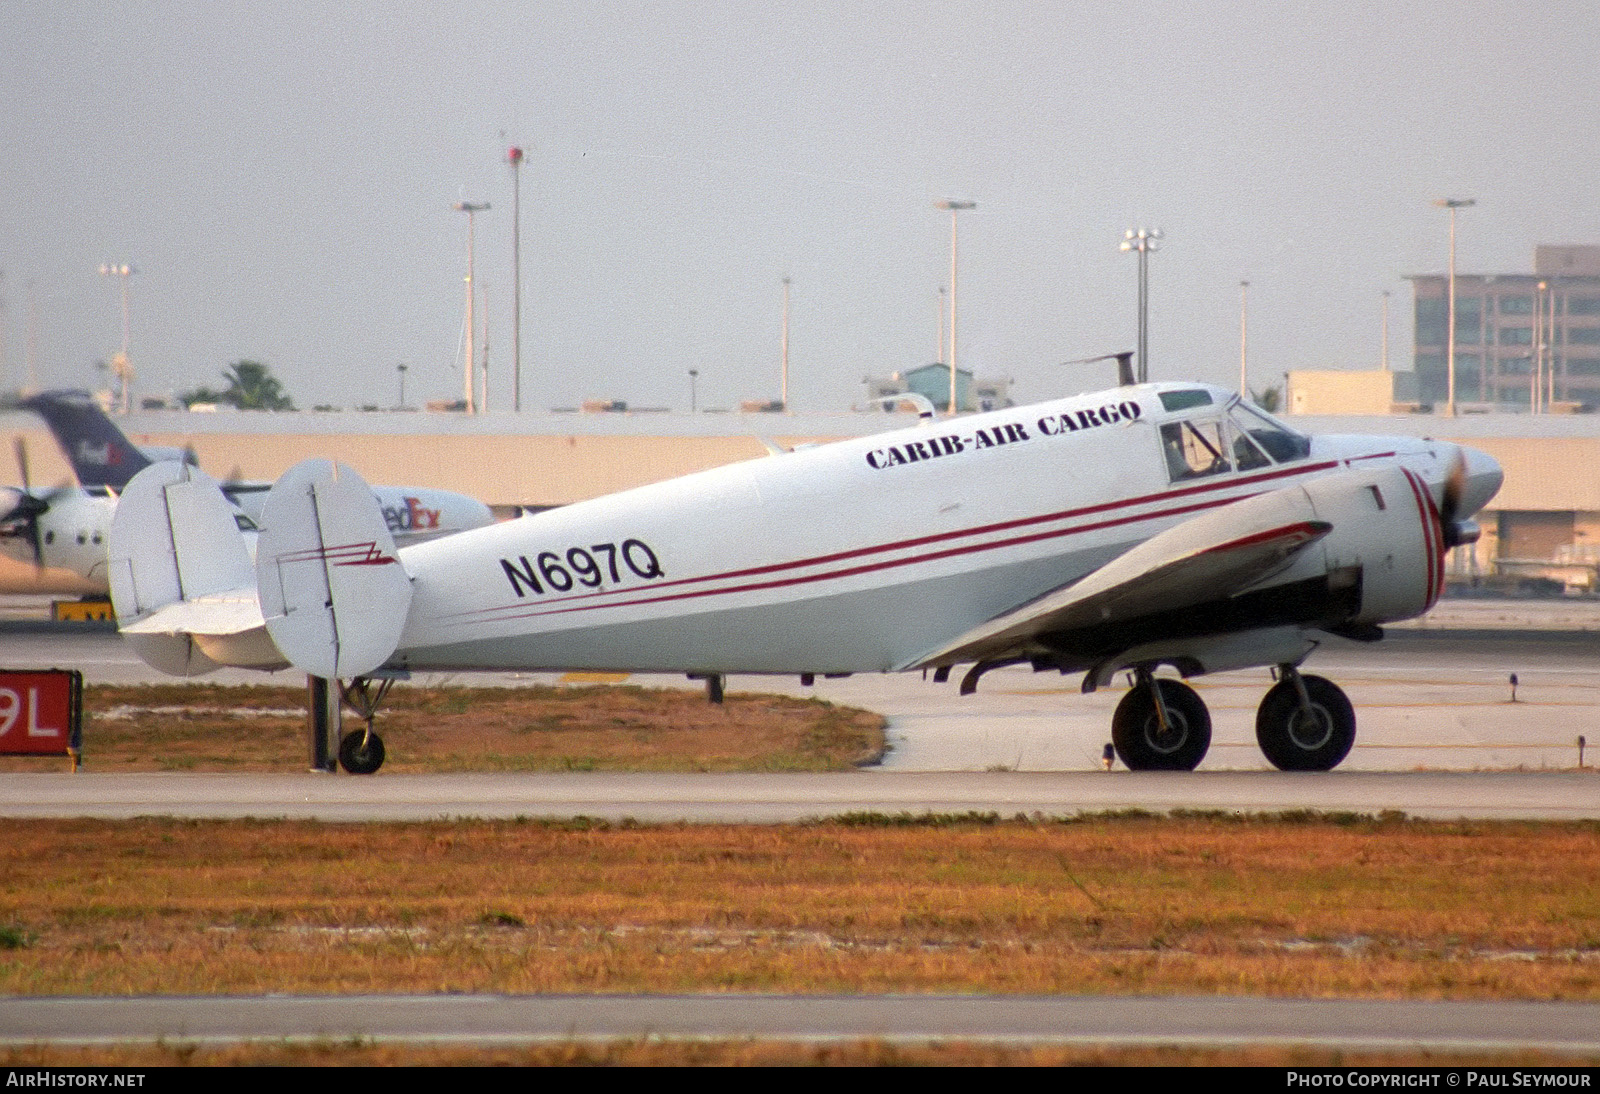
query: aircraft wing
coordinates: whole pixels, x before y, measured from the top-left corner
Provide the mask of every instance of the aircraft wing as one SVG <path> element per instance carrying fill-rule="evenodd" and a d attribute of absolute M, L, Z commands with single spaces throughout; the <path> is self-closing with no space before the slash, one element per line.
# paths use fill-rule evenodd
<path fill-rule="evenodd" d="M 1331 532 L 1334 526 L 1318 515 L 1304 489 L 1290 487 L 1210 511 L 1152 537 L 1074 583 L 987 622 L 904 667 L 911 668 L 1029 656 L 1040 649 L 1034 640 L 1044 634 L 1106 625 L 1215 601 L 1237 594 L 1288 565 L 1299 553 Z"/>

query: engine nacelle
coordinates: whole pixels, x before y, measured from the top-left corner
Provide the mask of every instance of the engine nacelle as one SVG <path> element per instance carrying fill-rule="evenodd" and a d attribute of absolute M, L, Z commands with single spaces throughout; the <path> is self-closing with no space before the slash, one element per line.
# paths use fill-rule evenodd
<path fill-rule="evenodd" d="M 1437 601 L 1443 589 L 1444 533 L 1440 515 L 1426 483 L 1414 472 L 1402 467 L 1394 466 L 1335 474 L 1302 486 L 1318 519 L 1331 523 L 1332 531 L 1306 553 L 1319 556 L 1331 591 L 1349 590 L 1353 583 L 1359 592 L 1355 614 L 1340 622 L 1378 624 L 1407 619 L 1426 613 Z"/>

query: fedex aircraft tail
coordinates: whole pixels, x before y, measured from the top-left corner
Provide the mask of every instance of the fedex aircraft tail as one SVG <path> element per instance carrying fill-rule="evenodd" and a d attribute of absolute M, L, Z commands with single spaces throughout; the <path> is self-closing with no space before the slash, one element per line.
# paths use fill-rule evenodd
<path fill-rule="evenodd" d="M 177 675 L 193 675 L 223 665 L 263 668 L 294 667 L 316 677 L 347 678 L 365 675 L 382 666 L 398 645 L 410 605 L 411 587 L 380 508 L 369 486 L 350 468 L 324 460 L 304 460 L 276 482 L 264 504 L 261 533 L 240 531 L 233 509 L 216 483 L 197 469 L 172 462 L 152 465 L 127 484 L 110 530 L 111 594 L 121 630 L 147 664 Z"/>
<path fill-rule="evenodd" d="M 141 471 L 153 462 L 120 431 L 86 393 L 75 391 L 54 391 L 41 393 L 21 401 L 18 406 L 34 411 L 42 417 L 71 463 L 76 478 L 84 488 L 106 487 L 120 492 Z"/>

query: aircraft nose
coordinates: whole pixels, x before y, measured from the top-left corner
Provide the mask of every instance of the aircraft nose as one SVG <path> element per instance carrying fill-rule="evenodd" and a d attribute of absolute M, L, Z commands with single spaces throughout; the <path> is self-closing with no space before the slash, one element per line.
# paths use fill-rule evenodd
<path fill-rule="evenodd" d="M 1462 500 L 1463 516 L 1477 513 L 1494 497 L 1502 485 L 1504 477 L 1500 464 L 1488 454 L 1468 446 L 1461 446 L 1460 450 L 1465 462 L 1465 481 Z"/>

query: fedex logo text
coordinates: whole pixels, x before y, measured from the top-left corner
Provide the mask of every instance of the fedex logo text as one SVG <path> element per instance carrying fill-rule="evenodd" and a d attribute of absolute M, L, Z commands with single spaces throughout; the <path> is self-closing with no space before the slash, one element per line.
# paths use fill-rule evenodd
<path fill-rule="evenodd" d="M 408 497 L 402 499 L 405 504 L 401 506 L 384 506 L 382 512 L 391 533 L 431 530 L 440 529 L 441 509 L 430 509 L 423 506 L 418 498 Z"/>

